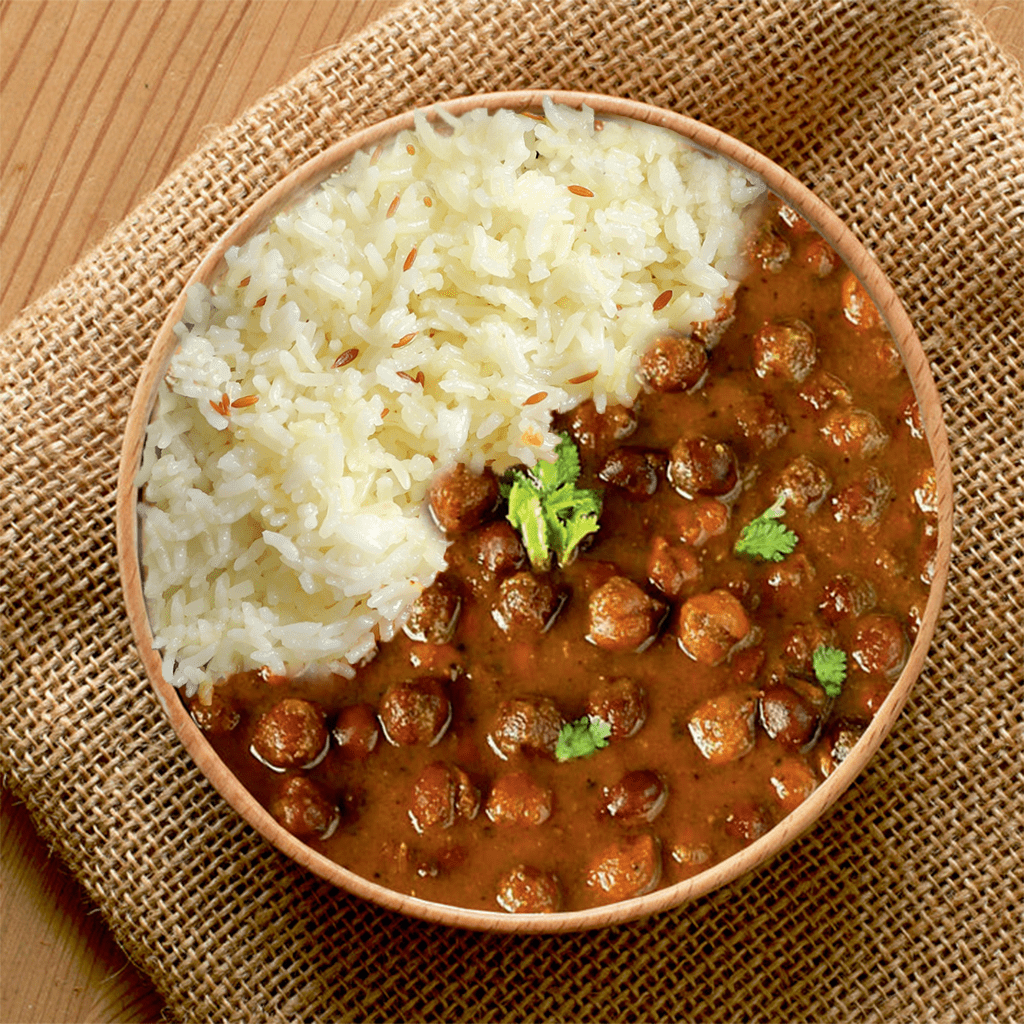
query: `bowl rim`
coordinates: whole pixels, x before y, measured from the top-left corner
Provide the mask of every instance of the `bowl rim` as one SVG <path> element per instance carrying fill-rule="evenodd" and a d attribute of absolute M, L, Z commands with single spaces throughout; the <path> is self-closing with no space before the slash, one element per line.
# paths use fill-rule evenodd
<path fill-rule="evenodd" d="M 116 505 L 117 554 L 128 619 L 146 675 L 175 732 L 199 768 L 238 815 L 281 852 L 322 879 L 395 912 L 421 920 L 475 930 L 524 933 L 581 931 L 630 921 L 682 905 L 731 882 L 761 866 L 813 826 L 853 782 L 890 731 L 923 667 L 941 611 L 952 548 L 953 488 L 949 449 L 938 392 L 922 345 L 894 289 L 865 247 L 827 204 L 783 168 L 753 148 L 699 120 L 634 100 L 597 93 L 548 89 L 476 94 L 412 109 L 347 135 L 287 174 L 246 209 L 205 253 L 165 316 L 140 374 L 126 425 L 119 466 Z M 143 597 L 138 524 L 139 492 L 135 481 L 159 383 L 177 343 L 173 328 L 182 316 L 188 287 L 215 279 L 228 248 L 263 228 L 278 210 L 307 194 L 361 149 L 367 149 L 412 126 L 417 112 L 434 122 L 440 109 L 456 116 L 474 109 L 537 109 L 545 98 L 562 105 L 593 108 L 596 116 L 624 117 L 669 129 L 692 144 L 757 174 L 770 190 L 799 212 L 825 237 L 864 286 L 878 308 L 902 356 L 920 408 L 924 433 L 934 461 L 938 499 L 938 539 L 934 577 L 918 632 L 900 676 L 851 753 L 808 798 L 759 839 L 698 875 L 642 896 L 585 910 L 519 915 L 440 904 L 399 893 L 345 869 L 285 830 L 226 767 L 185 709 L 179 691 L 164 680 Z"/>

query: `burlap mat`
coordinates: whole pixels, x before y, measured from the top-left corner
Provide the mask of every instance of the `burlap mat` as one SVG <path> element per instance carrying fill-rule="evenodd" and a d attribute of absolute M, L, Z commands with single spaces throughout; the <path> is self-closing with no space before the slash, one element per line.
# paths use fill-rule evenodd
<path fill-rule="evenodd" d="M 77 875 L 132 959 L 151 976 L 176 1019 L 200 1021 L 439 1019 L 943 1020 L 1024 1020 L 1024 977 L 1020 917 L 1024 899 L 1024 722 L 1021 659 L 1024 417 L 1018 399 L 1024 372 L 1024 93 L 1019 72 L 950 1 L 678 0 L 426 3 L 405 7 L 366 36 L 322 58 L 207 144 L 59 284 L 12 325 L 2 342 L 3 584 L 2 772 L 46 839 Z M 128 634 L 116 569 L 113 516 L 118 449 L 131 392 L 163 314 L 202 251 L 237 212 L 302 160 L 351 130 L 409 107 L 466 92 L 560 86 L 630 96 L 701 118 L 762 150 L 817 189 L 867 242 L 897 286 L 933 362 L 951 435 L 958 507 L 948 604 L 926 669 L 897 728 L 859 781 L 818 827 L 754 877 L 648 922 L 577 936 L 517 938 L 463 933 L 405 920 L 340 892 L 293 866 L 238 820 L 184 754 L 145 682 Z"/>

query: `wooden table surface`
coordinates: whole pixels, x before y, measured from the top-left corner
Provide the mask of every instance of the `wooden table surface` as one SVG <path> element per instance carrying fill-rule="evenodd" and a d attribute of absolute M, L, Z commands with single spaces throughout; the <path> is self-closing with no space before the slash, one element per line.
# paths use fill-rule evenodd
<path fill-rule="evenodd" d="M 263 0 L 0 0 L 0 329 L 44 291 L 217 126 L 228 123 L 263 94 L 299 71 L 313 56 L 360 31 L 398 5 L 398 0 Z M 0 789 L 0 1023 L 156 1021 L 163 1006 L 148 980 L 130 965 L 75 882 L 41 843 L 25 810 Z M 1024 63 L 1024 0 L 965 0 L 1008 53 Z"/>

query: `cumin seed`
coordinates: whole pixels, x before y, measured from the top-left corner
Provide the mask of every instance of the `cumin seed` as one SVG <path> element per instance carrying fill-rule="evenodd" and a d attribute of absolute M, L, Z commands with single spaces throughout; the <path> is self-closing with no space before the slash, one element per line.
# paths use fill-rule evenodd
<path fill-rule="evenodd" d="M 653 311 L 658 311 L 666 307 L 671 300 L 673 295 L 672 290 L 666 290 L 659 295 L 654 301 L 652 307 Z"/>
<path fill-rule="evenodd" d="M 595 378 L 599 371 L 595 369 L 596 370 L 590 372 L 570 379 L 567 383 L 575 385 L 585 383 Z"/>
<path fill-rule="evenodd" d="M 595 193 L 586 187 L 578 185 L 568 185 L 568 191 L 573 194 L 581 197 L 590 198 L 594 197 Z"/>
<path fill-rule="evenodd" d="M 398 342 L 392 345 L 393 350 L 394 349 L 402 348 L 411 342 L 418 332 L 414 331 L 400 338 Z"/>
<path fill-rule="evenodd" d="M 523 402 L 523 406 L 528 406 L 539 403 L 547 397 L 548 394 L 545 390 L 534 394 L 529 397 Z"/>
<path fill-rule="evenodd" d="M 407 256 L 403 265 L 403 271 L 408 271 L 413 266 L 417 253 L 417 248 L 413 247 Z"/>
<path fill-rule="evenodd" d="M 231 402 L 231 408 L 244 408 L 249 407 L 257 403 L 259 399 L 259 395 L 245 395 Z"/>
<path fill-rule="evenodd" d="M 389 206 L 386 213 L 386 219 L 393 217 L 399 205 L 401 197 L 401 194 L 396 194 Z"/>
<path fill-rule="evenodd" d="M 358 355 L 360 351 L 356 348 L 350 348 L 339 355 L 332 365 L 332 368 L 341 368 L 354 360 Z"/>

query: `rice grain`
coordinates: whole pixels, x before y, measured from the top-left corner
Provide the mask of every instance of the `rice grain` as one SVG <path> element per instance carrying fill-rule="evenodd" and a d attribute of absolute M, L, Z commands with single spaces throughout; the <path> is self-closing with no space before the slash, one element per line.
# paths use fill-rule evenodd
<path fill-rule="evenodd" d="M 190 693 L 242 667 L 280 674 L 316 669 L 346 675 L 399 627 L 406 609 L 445 565 L 445 541 L 422 508 L 433 473 L 460 460 L 476 471 L 552 458 L 559 439 L 550 429 L 552 415 L 591 397 L 597 408 L 632 403 L 639 390 L 635 362 L 671 309 L 671 327 L 686 332 L 693 323 L 711 322 L 735 289 L 742 266 L 744 218 L 764 189 L 738 169 L 689 147 L 670 131 L 544 103 L 544 113 L 477 110 L 457 118 L 442 111 L 370 152 L 361 152 L 319 189 L 277 215 L 267 229 L 227 252 L 223 283 L 190 290 L 174 353 L 158 395 L 138 478 L 144 490 L 140 513 L 146 600 L 166 679 Z M 417 185 L 430 187 L 422 205 L 399 198 Z"/>

